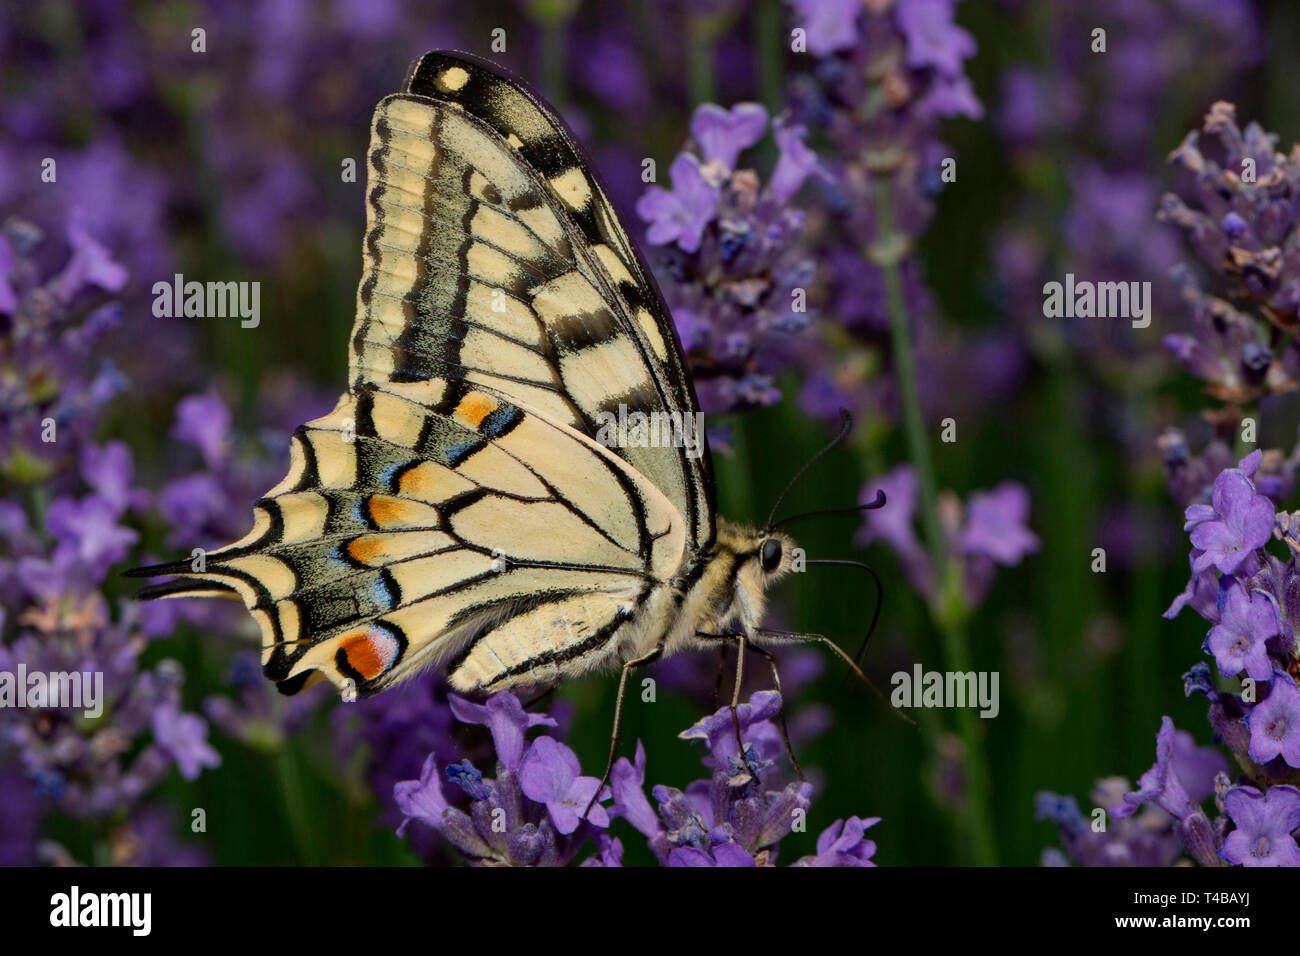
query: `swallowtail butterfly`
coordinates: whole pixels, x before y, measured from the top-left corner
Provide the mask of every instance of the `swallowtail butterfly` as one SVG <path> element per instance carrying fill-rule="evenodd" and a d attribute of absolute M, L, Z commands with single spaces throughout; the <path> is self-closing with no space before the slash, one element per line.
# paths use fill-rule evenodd
<path fill-rule="evenodd" d="M 631 669 L 673 652 L 730 641 L 756 649 L 768 586 L 791 570 L 793 542 L 782 532 L 741 527 L 717 517 L 710 457 L 702 439 L 639 446 L 602 443 L 599 425 L 621 411 L 698 422 L 699 407 L 673 324 L 655 282 L 573 137 L 543 100 L 484 61 L 461 53 L 432 52 L 415 62 L 401 92 L 384 99 L 373 113 L 363 267 L 351 344 L 349 387 L 331 413 L 296 430 L 289 474 L 254 505 L 254 527 L 242 540 L 210 553 L 198 573 L 185 562 L 135 569 L 134 576 L 177 576 L 142 591 L 142 597 L 220 596 L 241 598 L 261 629 L 263 672 L 287 695 L 323 678 L 360 697 L 377 693 L 430 666 L 443 667 L 455 691 L 478 692 L 547 685 L 587 672 L 623 668 L 623 687 Z"/>

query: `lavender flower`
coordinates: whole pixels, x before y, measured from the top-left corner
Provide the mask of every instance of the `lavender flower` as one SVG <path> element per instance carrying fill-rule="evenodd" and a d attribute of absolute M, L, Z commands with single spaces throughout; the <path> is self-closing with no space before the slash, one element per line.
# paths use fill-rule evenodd
<path fill-rule="evenodd" d="M 411 820 L 419 820 L 439 833 L 474 865 L 561 866 L 570 864 L 588 837 L 609 824 L 608 812 L 600 802 L 608 798 L 608 790 L 600 796 L 584 819 L 583 814 L 600 784 L 596 778 L 583 776 L 573 751 L 547 735 L 527 743 L 524 735 L 530 727 L 556 723 L 544 715 L 528 715 L 509 692 L 500 692 L 481 705 L 453 698 L 456 713 L 489 727 L 498 757 L 495 778 L 487 778 L 467 759 L 446 765 L 445 779 L 436 753 L 427 755 L 418 779 L 397 782 L 392 791 L 403 818 L 397 832 L 404 835 Z M 446 783 L 454 784 L 469 800 L 466 811 L 447 798 Z M 600 856 L 606 866 L 618 857 L 607 844 Z"/>
<path fill-rule="evenodd" d="M 1260 452 L 1255 452 L 1236 469 L 1225 470 L 1215 481 L 1211 505 L 1192 505 L 1186 511 L 1187 523 L 1185 530 L 1190 530 L 1192 544 L 1202 553 L 1194 559 L 1193 570 L 1200 570 L 1211 565 L 1229 575 L 1270 539 L 1273 526 L 1274 508 L 1269 499 L 1256 493 L 1254 485 L 1246 471 L 1251 458 L 1257 463 Z"/>
<path fill-rule="evenodd" d="M 858 40 L 855 21 L 863 6 L 860 0 L 790 0 L 797 17 L 806 34 L 808 49 L 814 56 L 823 57 L 854 47 Z"/>
<path fill-rule="evenodd" d="M 1027 490 L 1019 483 L 1003 482 L 989 492 L 974 492 L 967 505 L 966 523 L 960 535 L 959 545 L 966 554 L 982 555 L 1001 565 L 1012 566 L 1018 564 L 1025 556 L 1038 550 L 1039 539 L 1026 525 L 1029 512 L 1029 498 Z"/>
<path fill-rule="evenodd" d="M 1249 407 L 1271 395 L 1293 390 L 1300 381 L 1300 349 L 1289 332 L 1300 318 L 1300 259 L 1294 251 L 1300 192 L 1300 153 L 1285 155 L 1276 150 L 1277 137 L 1253 123 L 1240 129 L 1232 104 L 1220 101 L 1212 106 L 1200 130 L 1191 131 L 1171 157 L 1189 184 L 1185 197 L 1170 192 L 1161 199 L 1160 217 L 1183 230 L 1193 251 L 1218 281 L 1215 290 L 1203 291 L 1190 266 L 1182 265 L 1172 273 L 1190 322 L 1190 333 L 1166 336 L 1166 345 L 1185 370 L 1206 383 L 1209 395 L 1226 405 L 1220 417 L 1224 432 L 1233 430 Z M 1286 453 L 1278 449 L 1264 450 L 1262 475 L 1255 479 L 1260 493 L 1280 503 L 1295 486 L 1300 463 L 1300 447 Z M 1264 420 L 1272 408 L 1263 404 L 1258 413 Z"/>
<path fill-rule="evenodd" d="M 1235 787 L 1224 795 L 1224 807 L 1236 827 L 1225 839 L 1220 855 L 1229 863 L 1245 866 L 1300 866 L 1300 850 L 1292 834 L 1300 825 L 1300 791 L 1290 785 L 1273 786 L 1263 793 L 1252 787 Z"/>
<path fill-rule="evenodd" d="M 1104 829 L 1093 828 L 1091 819 L 1082 812 L 1075 798 L 1044 791 L 1035 796 L 1035 818 L 1057 824 L 1062 849 L 1044 850 L 1042 862 L 1044 866 L 1073 865 L 1092 867 L 1171 866 L 1181 855 L 1180 842 L 1174 831 L 1174 819 L 1157 806 L 1148 804 L 1132 817 L 1115 819 Z M 1129 781 L 1121 777 L 1098 779 L 1089 797 L 1095 806 L 1106 807 L 1118 801 L 1129 788 Z"/>
<path fill-rule="evenodd" d="M 1280 756 L 1289 767 L 1300 768 L 1300 691 L 1288 674 L 1279 671 L 1264 698 L 1250 710 L 1245 721 L 1250 730 L 1250 757 L 1260 764 L 1265 764 Z"/>
<path fill-rule="evenodd" d="M 854 816 L 842 821 L 837 820 L 820 835 L 817 842 L 817 851 L 814 856 L 802 858 L 792 866 L 831 867 L 864 867 L 875 866 L 871 859 L 876 850 L 875 841 L 865 837 L 865 831 L 881 821 L 879 817 L 864 819 Z"/>
<path fill-rule="evenodd" d="M 1267 681 L 1273 674 L 1266 647 L 1267 640 L 1279 633 L 1279 614 L 1275 601 L 1265 592 L 1248 593 L 1235 579 L 1229 578 L 1230 585 L 1225 591 L 1220 621 L 1209 632 L 1204 647 L 1205 651 L 1214 655 L 1221 674 L 1225 677 L 1232 677 L 1244 670 L 1253 679 Z"/>
<path fill-rule="evenodd" d="M 729 111 L 713 104 L 703 104 L 695 111 L 690 128 L 692 137 L 698 145 L 701 158 L 705 164 L 717 163 L 727 172 L 733 170 L 741 152 L 758 143 L 767 130 L 767 111 L 758 103 L 740 103 Z M 691 155 L 683 152 L 678 158 Z"/>
<path fill-rule="evenodd" d="M 7 477 L 24 483 L 46 479 L 65 462 L 60 457 L 75 451 L 89 438 L 91 427 L 103 405 L 123 388 L 126 380 L 101 350 L 104 339 L 122 319 L 120 305 L 103 302 L 96 290 L 119 284 L 120 268 L 80 225 L 68 230 L 78 242 L 67 265 L 55 275 L 42 278 L 37 256 L 44 236 L 38 228 L 21 220 L 9 219 L 0 238 L 0 267 L 7 263 L 4 295 L 7 333 L 0 345 L 0 357 L 11 371 L 0 384 L 0 468 Z"/>
<path fill-rule="evenodd" d="M 525 744 L 524 733 L 527 729 L 538 726 L 556 727 L 558 722 L 544 714 L 527 714 L 517 697 L 512 694 L 494 694 L 483 704 L 478 704 L 452 694 L 448 698 L 452 714 L 463 723 L 484 725 L 490 729 L 498 759 L 507 769 L 518 770 L 522 760 Z"/>
<path fill-rule="evenodd" d="M 1289 541 L 1290 515 L 1274 516 L 1272 501 L 1257 492 L 1253 478 L 1258 474 L 1263 455 L 1256 451 L 1216 477 L 1210 503 L 1187 506 L 1185 529 L 1191 533 L 1193 579 L 1165 614 L 1170 618 L 1190 606 L 1212 624 L 1204 645 L 1226 678 L 1244 672 L 1262 688 L 1262 698 L 1217 690 L 1203 661 L 1184 674 L 1185 693 L 1203 695 L 1209 703 L 1208 719 L 1218 739 L 1247 771 L 1253 786 L 1235 786 L 1227 776 L 1227 763 L 1216 750 L 1194 747 L 1189 736 L 1176 732 L 1169 718 L 1164 718 L 1157 740 L 1157 762 L 1111 811 L 1118 818 L 1127 818 L 1145 804 L 1154 804 L 1174 819 L 1174 830 L 1183 846 L 1201 865 L 1215 865 L 1220 858 L 1241 865 L 1289 865 L 1297 848 L 1289 836 L 1297 821 L 1279 831 L 1292 812 L 1292 797 L 1283 781 L 1300 760 L 1300 693 L 1286 668 L 1293 660 L 1296 618 L 1300 616 L 1300 572 L 1294 558 L 1286 563 L 1264 550 L 1273 533 Z M 1213 778 L 1222 816 L 1212 822 L 1200 805 L 1209 793 L 1206 781 Z M 1273 805 L 1266 795 L 1281 788 L 1283 793 Z"/>
<path fill-rule="evenodd" d="M 594 826 L 607 827 L 609 820 L 605 807 L 590 802 L 601 788 L 601 782 L 598 778 L 581 775 L 578 759 L 570 749 L 549 737 L 541 737 L 534 743 L 520 767 L 521 788 L 526 796 L 546 805 L 551 820 L 559 834 L 572 834 L 582 824 L 587 806 L 591 804 L 591 811 L 585 818 Z"/>
<path fill-rule="evenodd" d="M 1170 718 L 1164 717 L 1157 738 L 1157 761 L 1139 780 L 1138 790 L 1124 795 L 1123 802 L 1109 808 L 1117 819 L 1130 818 L 1142 804 L 1153 802 L 1176 820 L 1185 820 L 1211 792 L 1215 774 L 1226 769 L 1226 762 L 1213 748 L 1197 748 L 1189 734 L 1177 731 Z"/>
<path fill-rule="evenodd" d="M 705 179 L 699 159 L 690 153 L 680 153 L 669 170 L 673 187 L 671 192 L 653 185 L 637 204 L 637 213 L 650 224 L 646 239 L 653 244 L 660 245 L 676 242 L 684 252 L 693 253 L 699 249 L 705 228 L 718 215 L 719 188 Z"/>
<path fill-rule="evenodd" d="M 0 389 L 4 405 L 5 471 L 25 484 L 40 478 L 45 494 L 35 496 L 19 485 L 0 511 L 0 589 L 7 614 L 0 669 L 13 674 L 77 674 L 93 688 L 82 702 L 98 711 L 93 721 L 64 701 L 0 710 L 0 766 L 11 785 L 17 820 L 34 829 L 49 811 L 57 811 L 104 833 L 113 819 L 122 824 L 121 834 L 149 828 L 145 801 L 174 767 L 188 781 L 219 762 L 201 717 L 181 710 L 182 669 L 169 659 L 147 669 L 139 663 L 148 642 L 143 617 L 132 604 L 115 610 L 102 590 L 113 565 L 124 560 L 140 534 L 125 524 L 128 514 L 146 509 L 151 497 L 133 484 L 133 457 L 122 442 L 97 445 L 90 440 L 104 403 L 125 384 L 102 349 L 101 337 L 118 322 L 116 308 L 84 309 L 96 289 L 121 289 L 127 274 L 78 219 L 68 227 L 73 257 L 59 274 L 41 281 L 33 253 L 41 239 L 38 229 L 13 219 L 6 223 L 8 329 L 3 349 L 6 367 L 18 371 Z M 7 835 L 6 843 L 35 847 L 35 833 Z M 46 418 L 54 421 L 53 441 L 40 441 Z M 140 862 L 140 854 L 123 852 L 118 862 Z M 169 862 L 161 852 L 152 862 Z"/>
<path fill-rule="evenodd" d="M 1195 178 L 1197 208 L 1192 208 L 1173 193 L 1163 197 L 1161 215 L 1185 230 L 1198 256 L 1227 282 L 1234 297 L 1252 303 L 1267 320 L 1287 325 L 1300 307 L 1300 260 L 1288 251 L 1287 236 L 1295 229 L 1300 190 L 1300 155 L 1286 156 L 1276 151 L 1277 137 L 1251 122 L 1243 132 L 1237 125 L 1233 105 L 1217 101 L 1206 116 L 1201 132 L 1191 132 L 1171 158 Z M 1215 139 L 1224 165 L 1201 152 L 1202 136 Z M 1256 387 L 1268 379 L 1269 359 L 1264 360 L 1264 371 L 1257 376 Z"/>
<path fill-rule="evenodd" d="M 923 361 L 920 369 L 922 405 L 928 413 L 951 414 L 954 401 L 990 401 L 1018 379 L 1019 347 L 1007 337 L 981 336 L 979 340 L 936 326 L 934 298 L 926 287 L 913 247 L 933 217 L 934 201 L 945 184 L 940 165 L 952 153 L 938 138 L 939 121 L 954 116 L 980 117 L 983 111 L 963 71 L 963 63 L 975 50 L 971 35 L 953 23 L 955 4 L 946 0 L 901 0 L 880 4 L 794 3 L 798 20 L 806 25 L 815 67 L 792 83 L 793 118 L 816 135 L 823 133 L 831 148 L 822 202 L 812 208 L 808 239 L 821 260 L 813 293 L 821 311 L 838 317 L 843 326 L 820 325 L 800 348 L 800 363 L 807 373 L 799 401 L 808 413 L 834 422 L 840 408 L 860 409 L 870 418 L 896 416 L 899 403 L 892 384 L 869 373 L 889 362 L 890 347 L 884 266 L 896 267 L 901 275 L 905 303 Z M 994 346 L 985 356 L 998 361 L 971 363 L 970 353 Z"/>
<path fill-rule="evenodd" d="M 648 223 L 647 240 L 660 248 L 654 259 L 706 415 L 769 406 L 780 398 L 774 375 L 792 361 L 791 342 L 813 319 L 794 292 L 809 283 L 813 269 L 799 246 L 805 218 L 789 203 L 808 177 L 822 173 L 815 156 L 803 143 L 804 129 L 777 119 L 771 127 L 781 157 L 765 190 L 754 170 L 736 168 L 743 151 L 756 144 L 768 127 L 767 111 L 759 104 L 743 103 L 727 110 L 710 103 L 698 107 L 690 127 L 698 156 L 689 150 L 680 153 L 671 166 L 672 191 L 652 185 L 637 203 L 637 213 Z"/>
<path fill-rule="evenodd" d="M 651 788 L 656 807 L 645 797 L 645 749 L 638 743 L 634 762 L 620 757 L 611 774 L 615 815 L 628 821 L 648 839 L 650 848 L 666 866 L 775 866 L 779 841 L 807 817 L 813 786 L 803 782 L 790 782 L 779 790 L 770 788 L 775 756 L 781 752 L 779 729 L 771 722 L 781 708 L 780 696 L 771 691 L 757 693 L 738 708 L 744 752 L 737 746 L 735 724 L 727 706 L 685 730 L 680 737 L 704 741 L 709 749 L 703 763 L 713 771 L 710 779 L 696 781 L 683 790 L 662 785 Z M 801 858 L 794 866 L 868 866 L 876 845 L 861 834 L 878 820 L 853 818 L 849 822 L 835 821 L 819 838 L 817 856 Z"/>
<path fill-rule="evenodd" d="M 906 40 L 906 64 L 916 70 L 932 66 L 939 75 L 946 77 L 962 76 L 963 61 L 975 54 L 976 46 L 970 34 L 952 22 L 956 0 L 910 0 L 898 3 L 897 16 L 898 27 Z"/>
<path fill-rule="evenodd" d="M 195 780 L 204 767 L 217 767 L 220 763 L 220 758 L 207 742 L 207 726 L 203 719 L 193 714 L 182 713 L 177 705 L 169 702 L 154 709 L 151 719 L 151 724 L 155 740 L 162 751 L 174 760 L 183 778 L 190 781 Z"/>
<path fill-rule="evenodd" d="M 953 557 L 964 568 L 965 599 L 971 607 L 979 603 L 991 587 L 995 565 L 1015 566 L 1028 554 L 1038 550 L 1040 540 L 1027 526 L 1029 501 L 1027 492 L 1019 483 L 1005 482 L 988 492 L 975 492 L 965 506 L 951 493 L 945 493 L 940 503 L 940 517 Z M 911 466 L 902 465 L 864 487 L 860 500 L 867 504 L 878 491 L 885 491 L 889 507 L 867 513 L 856 540 L 864 546 L 883 540 L 896 552 L 912 585 L 931 600 L 937 599 L 937 585 L 931 562 L 915 531 L 917 500 L 916 476 Z"/>

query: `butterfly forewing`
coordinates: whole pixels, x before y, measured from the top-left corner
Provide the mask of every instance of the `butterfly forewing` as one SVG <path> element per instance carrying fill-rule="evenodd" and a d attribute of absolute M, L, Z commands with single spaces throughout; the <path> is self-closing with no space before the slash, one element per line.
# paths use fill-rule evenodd
<path fill-rule="evenodd" d="M 694 417 L 699 412 L 673 325 L 650 276 L 624 231 L 598 179 L 559 120 L 536 96 L 471 57 L 432 52 L 415 64 L 404 94 L 386 99 L 376 112 L 371 148 L 367 274 L 362 283 L 354 339 L 353 380 L 459 375 L 489 385 L 596 438 L 601 413 L 636 412 Z M 669 496 L 686 520 L 694 549 L 706 548 L 714 535 L 713 482 L 706 448 L 660 441 L 647 447 L 616 443 L 613 448 Z"/>

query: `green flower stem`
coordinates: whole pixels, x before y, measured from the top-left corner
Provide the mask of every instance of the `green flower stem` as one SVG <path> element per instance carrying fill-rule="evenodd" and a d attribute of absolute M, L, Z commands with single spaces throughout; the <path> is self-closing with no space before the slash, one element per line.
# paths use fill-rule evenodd
<path fill-rule="evenodd" d="M 688 89 L 692 109 L 700 104 L 716 102 L 717 92 L 715 62 L 716 43 L 734 24 L 735 12 L 721 10 L 712 13 L 696 14 L 687 17 L 687 51 Z"/>
<path fill-rule="evenodd" d="M 540 37 L 540 68 L 545 94 L 555 108 L 561 112 L 568 105 L 567 68 L 567 48 L 566 31 L 569 23 L 577 12 L 580 5 L 580 0 L 530 0 L 525 6 L 525 12 L 536 26 Z"/>
<path fill-rule="evenodd" d="M 312 837 L 305 797 L 297 755 L 285 746 L 275 757 L 275 770 L 278 777 L 290 828 L 292 841 L 300 865 L 319 865 L 316 850 L 317 843 Z"/>
<path fill-rule="evenodd" d="M 567 21 L 563 19 L 553 19 L 544 23 L 540 32 L 540 45 L 541 73 L 547 97 L 557 110 L 563 110 L 567 105 L 567 81 L 566 64 L 567 52 L 566 33 Z"/>
<path fill-rule="evenodd" d="M 938 518 L 936 480 L 920 402 L 915 360 L 900 268 L 908 246 L 906 237 L 896 231 L 893 218 L 890 174 L 876 174 L 874 188 L 878 237 L 868 255 L 883 271 L 890 319 L 894 361 L 908 449 L 918 477 L 922 529 L 929 550 L 938 593 L 931 603 L 931 613 L 940 630 L 948 669 L 957 673 L 971 670 L 971 657 L 963 623 L 969 611 L 964 602 L 960 566 L 948 559 L 948 550 Z M 996 852 L 989 797 L 989 776 L 984 752 L 982 731 L 973 708 L 957 709 L 957 729 L 963 744 L 967 794 L 967 824 L 973 860 L 979 865 L 996 865 Z"/>
<path fill-rule="evenodd" d="M 783 104 L 784 67 L 783 16 L 782 4 L 777 0 L 759 0 L 755 12 L 755 43 L 758 59 L 758 83 L 761 100 L 771 113 L 779 112 Z"/>
<path fill-rule="evenodd" d="M 713 71 L 713 60 L 714 48 L 712 40 L 702 35 L 701 31 L 692 30 L 688 47 L 688 82 L 692 105 L 714 101 L 715 85 Z"/>

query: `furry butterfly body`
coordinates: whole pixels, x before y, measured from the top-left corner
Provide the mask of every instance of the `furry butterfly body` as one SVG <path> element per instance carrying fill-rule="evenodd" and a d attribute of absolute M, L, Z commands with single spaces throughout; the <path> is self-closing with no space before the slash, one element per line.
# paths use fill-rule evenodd
<path fill-rule="evenodd" d="M 403 91 L 380 102 L 372 124 L 363 271 L 351 344 L 349 387 L 331 414 L 301 426 L 293 437 L 290 473 L 254 505 L 254 527 L 243 540 L 207 554 L 201 571 L 184 562 L 134 570 L 136 575 L 177 577 L 142 591 L 144 597 L 223 596 L 241 598 L 262 631 L 264 672 L 287 694 L 322 678 L 362 696 L 380 692 L 427 666 L 443 667 L 453 688 L 465 692 L 551 684 L 589 671 L 631 667 L 686 648 L 757 636 L 767 586 L 790 570 L 793 544 L 783 533 L 739 527 L 717 517 L 709 452 L 684 430 L 679 442 L 602 444 L 601 423 L 630 411 L 680 421 L 698 420 L 699 408 L 671 318 L 648 270 L 576 143 L 543 101 L 491 65 L 463 54 L 434 52 L 414 63 Z"/>

